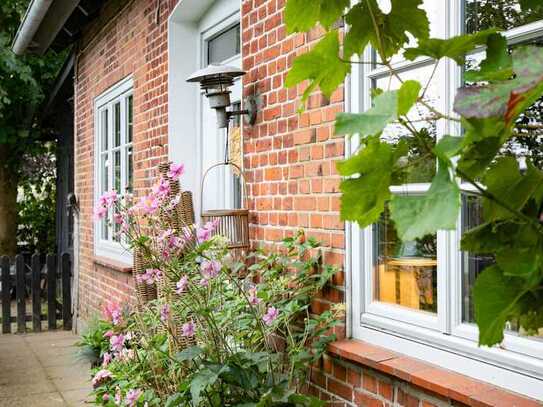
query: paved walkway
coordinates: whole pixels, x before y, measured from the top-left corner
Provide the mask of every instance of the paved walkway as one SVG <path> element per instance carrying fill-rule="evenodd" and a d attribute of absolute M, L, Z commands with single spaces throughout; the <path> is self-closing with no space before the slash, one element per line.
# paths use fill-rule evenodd
<path fill-rule="evenodd" d="M 10 334 L 6 335 L 0 335 L 0 407 L 39 407 L 84 406 L 91 388 L 90 381 L 89 364 L 78 355 L 78 348 L 73 346 L 79 338 L 70 332 L 62 331 L 23 335 Z"/>

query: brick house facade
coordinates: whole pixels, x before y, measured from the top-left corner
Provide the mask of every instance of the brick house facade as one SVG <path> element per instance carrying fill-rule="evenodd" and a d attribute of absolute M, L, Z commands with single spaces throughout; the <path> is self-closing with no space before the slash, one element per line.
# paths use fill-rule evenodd
<path fill-rule="evenodd" d="M 323 34 L 316 29 L 306 34 L 287 35 L 284 20 L 285 0 L 242 0 L 240 6 L 241 62 L 246 73 L 242 83 L 242 95 L 258 95 L 259 107 L 256 125 L 243 127 L 243 163 L 249 186 L 250 232 L 252 245 L 273 249 L 282 238 L 293 235 L 300 227 L 323 243 L 324 262 L 340 266 L 341 271 L 312 305 L 313 312 L 321 312 L 335 302 L 350 302 L 347 276 L 349 231 L 340 219 L 339 177 L 334 162 L 345 157 L 347 147 L 345 139 L 334 135 L 335 114 L 346 110 L 346 87 L 340 87 L 329 100 L 317 91 L 310 97 L 306 111 L 297 112 L 304 86 L 288 89 L 284 87 L 285 77 L 296 56 L 307 51 Z M 78 318 L 88 320 L 108 300 L 133 301 L 133 285 L 130 264 L 96 255 L 93 207 L 96 194 L 96 128 L 95 99 L 130 75 L 133 82 L 133 157 L 134 191 L 136 195 L 145 193 L 156 176 L 158 164 L 172 158 L 172 138 L 168 113 L 172 109 L 171 80 L 176 73 L 170 60 L 169 23 L 179 0 L 132 0 L 106 2 L 99 14 L 84 30 L 76 49 L 75 82 L 75 188 L 80 204 L 78 239 L 79 273 Z M 536 401 L 523 397 L 437 366 L 364 342 L 350 340 L 349 322 L 336 328 L 339 341 L 330 347 L 330 353 L 313 369 L 308 391 L 335 406 L 449 406 L 453 405 L 508 406 L 541 405 Z"/>

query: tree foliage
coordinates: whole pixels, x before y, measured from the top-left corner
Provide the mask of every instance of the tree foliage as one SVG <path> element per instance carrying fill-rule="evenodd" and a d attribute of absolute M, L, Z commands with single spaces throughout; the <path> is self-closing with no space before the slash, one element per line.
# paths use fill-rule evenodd
<path fill-rule="evenodd" d="M 352 6 L 340 0 L 330 0 L 327 7 L 310 12 L 312 0 L 288 0 L 286 14 L 297 18 L 287 18 L 290 31 L 303 31 L 321 23 L 328 33 L 313 49 L 296 59 L 287 80 L 288 87 L 308 80 L 308 90 L 303 96 L 303 102 L 316 87 L 329 96 L 349 73 L 353 57 L 363 58 L 363 50 L 370 44 L 378 57 L 377 63 L 389 69 L 389 75 L 402 84 L 399 90 L 376 90 L 372 108 L 362 113 L 338 114 L 336 121 L 336 134 L 357 135 L 360 146 L 356 153 L 338 165 L 338 172 L 346 178 L 341 183 L 342 199 L 341 215 L 344 220 L 358 222 L 362 228 L 376 222 L 388 205 L 400 238 L 407 240 L 419 239 L 438 230 L 455 229 L 461 205 L 459 180 L 470 184 L 483 203 L 482 225 L 466 232 L 462 239 L 462 250 L 478 255 L 491 255 L 496 261 L 480 274 L 474 287 L 475 318 L 479 328 L 481 346 L 501 343 L 507 321 L 516 320 L 526 332 L 535 332 L 543 326 L 543 172 L 539 167 L 540 140 L 529 141 L 531 134 L 522 134 L 523 144 L 533 146 L 535 163 L 528 156 L 525 170 L 521 170 L 511 147 L 519 135 L 519 129 L 543 98 L 543 48 L 532 45 L 519 46 L 510 51 L 505 38 L 483 18 L 466 24 L 479 24 L 474 34 L 466 34 L 447 39 L 429 38 L 429 22 L 421 0 L 392 0 L 390 12 L 382 11 L 375 0 L 363 0 Z M 456 115 L 439 111 L 428 102 L 424 95 L 434 76 L 429 77 L 426 83 L 402 80 L 390 59 L 399 53 L 409 60 L 430 56 L 435 62 L 435 67 L 447 58 L 464 68 L 467 55 L 480 46 L 486 46 L 486 58 L 477 68 L 469 67 L 466 72 L 468 83 L 457 91 L 454 107 Z M 438 163 L 428 192 L 419 196 L 391 195 L 390 188 L 414 161 L 411 156 L 413 143 L 417 143 L 418 154 Z M 524 0 L 520 11 L 508 0 L 496 2 L 478 1 L 480 7 L 498 7 L 516 23 L 525 23 L 540 18 L 543 11 L 538 1 Z M 428 130 L 412 123 L 409 114 L 414 110 L 427 112 L 425 119 L 429 124 L 443 119 L 458 123 L 464 130 L 462 135 L 439 135 L 437 144 L 428 134 Z M 340 8 L 348 27 L 343 43 L 338 42 L 344 36 L 330 22 L 338 18 Z M 395 132 L 407 132 L 412 141 L 390 135 L 391 124 Z M 511 28 L 504 21 L 497 29 Z M 418 40 L 415 47 L 409 41 L 409 36 Z"/>
<path fill-rule="evenodd" d="M 55 141 L 51 129 L 44 128 L 39 119 L 41 106 L 54 81 L 65 58 L 65 53 L 58 54 L 53 51 L 48 52 L 44 57 L 30 55 L 16 56 L 10 48 L 29 2 L 28 0 L 3 0 L 0 5 L 0 166 L 0 181 L 3 185 L 0 207 L 0 221 L 8 225 L 0 229 L 12 231 L 17 230 L 17 216 L 11 216 L 19 187 L 23 187 L 19 192 L 29 193 L 33 191 L 42 190 L 41 192 L 24 197 L 19 209 L 26 208 L 37 215 L 32 217 L 27 210 L 20 214 L 24 232 L 19 237 L 26 239 L 30 237 L 24 234 L 31 230 L 44 230 L 51 227 L 50 219 L 54 212 L 45 213 L 41 211 L 50 211 L 53 206 L 48 200 L 53 197 L 50 187 L 42 185 L 42 179 L 33 177 L 36 182 L 31 188 L 29 184 L 29 178 L 25 176 L 24 169 L 30 167 L 37 157 L 47 158 L 49 154 L 47 144 Z M 13 254 L 15 243 L 15 233 L 0 236 L 0 248 L 3 254 Z M 48 231 L 47 238 L 54 237 L 54 228 Z M 36 168 L 37 174 L 43 168 Z M 42 243 L 46 242 L 41 238 L 37 238 Z"/>

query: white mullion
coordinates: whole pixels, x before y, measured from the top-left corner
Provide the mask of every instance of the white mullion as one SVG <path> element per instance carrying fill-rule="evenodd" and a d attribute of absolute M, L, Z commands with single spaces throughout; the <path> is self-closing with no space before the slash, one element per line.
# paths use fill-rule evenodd
<path fill-rule="evenodd" d="M 108 184 L 110 191 L 114 189 L 114 156 L 113 152 L 114 142 L 114 130 L 115 126 L 114 109 L 114 101 L 109 103 L 107 108 L 109 117 L 108 124 L 108 149 L 109 159 L 108 178 L 109 176 Z M 108 225 L 108 241 L 113 241 L 113 234 L 114 230 L 110 223 Z M 111 220 L 112 213 L 110 213 L 110 218 Z M 112 212 L 111 208 L 109 212 Z"/>
<path fill-rule="evenodd" d="M 120 168 L 120 189 L 121 189 L 120 193 L 124 196 L 126 192 L 126 155 L 127 133 L 127 126 L 126 121 L 127 117 L 126 112 L 127 95 L 126 94 L 121 97 L 120 102 L 120 118 L 121 122 L 120 129 Z"/>

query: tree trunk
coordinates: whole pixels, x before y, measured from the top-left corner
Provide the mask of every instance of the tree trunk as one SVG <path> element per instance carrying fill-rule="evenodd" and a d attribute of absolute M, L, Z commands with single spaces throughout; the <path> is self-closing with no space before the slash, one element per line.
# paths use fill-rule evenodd
<path fill-rule="evenodd" d="M 9 167 L 6 163 L 11 160 L 9 145 L 0 145 L 0 255 L 14 256 L 16 254 L 17 244 L 16 234 L 17 230 L 17 182 L 16 175 L 11 172 Z"/>

